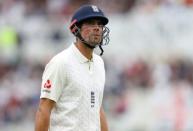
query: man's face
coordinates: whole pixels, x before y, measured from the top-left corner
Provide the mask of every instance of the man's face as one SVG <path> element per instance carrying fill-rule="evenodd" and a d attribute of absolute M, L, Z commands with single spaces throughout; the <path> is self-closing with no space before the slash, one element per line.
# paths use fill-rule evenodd
<path fill-rule="evenodd" d="M 102 39 L 103 29 L 104 26 L 100 20 L 96 19 L 91 19 L 84 21 L 81 28 L 81 35 L 83 38 L 89 45 L 94 46 L 95 46 L 101 43 Z"/>

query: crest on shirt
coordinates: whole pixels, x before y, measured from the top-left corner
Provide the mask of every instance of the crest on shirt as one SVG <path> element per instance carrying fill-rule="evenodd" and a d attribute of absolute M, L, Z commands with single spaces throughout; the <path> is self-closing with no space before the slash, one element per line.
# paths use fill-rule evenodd
<path fill-rule="evenodd" d="M 44 85 L 44 88 L 49 89 L 52 87 L 51 82 L 50 80 L 47 80 Z"/>

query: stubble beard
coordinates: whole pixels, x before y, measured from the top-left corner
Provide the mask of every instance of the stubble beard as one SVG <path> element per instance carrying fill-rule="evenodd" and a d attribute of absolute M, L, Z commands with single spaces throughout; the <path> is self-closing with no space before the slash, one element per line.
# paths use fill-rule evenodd
<path fill-rule="evenodd" d="M 89 37 L 87 43 L 88 41 L 88 44 L 94 47 L 99 45 L 101 42 L 102 38 L 98 38 L 99 36 L 93 36 L 93 35 Z M 101 37 L 102 36 L 100 36 L 100 37 Z"/>

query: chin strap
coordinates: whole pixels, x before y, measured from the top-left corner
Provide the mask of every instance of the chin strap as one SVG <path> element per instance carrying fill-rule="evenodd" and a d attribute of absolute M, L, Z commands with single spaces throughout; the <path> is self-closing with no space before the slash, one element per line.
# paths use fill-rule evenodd
<path fill-rule="evenodd" d="M 87 43 L 82 37 L 79 32 L 78 34 L 77 32 L 77 35 L 76 35 L 80 41 L 88 47 L 88 48 L 93 49 L 97 46 L 92 46 Z M 99 47 L 101 51 L 100 56 L 102 56 L 104 52 L 104 51 L 101 44 L 102 44 L 102 41 L 99 45 Z"/>
<path fill-rule="evenodd" d="M 82 42 L 84 44 L 85 44 L 88 48 L 93 49 L 97 46 L 92 46 L 90 45 L 80 36 L 82 39 L 82 40 L 79 38 Z M 101 51 L 100 56 L 102 56 L 104 52 L 104 51 L 101 44 L 102 42 L 99 44 L 99 47 Z"/>
<path fill-rule="evenodd" d="M 99 45 L 99 47 L 101 51 L 100 56 L 102 56 L 104 52 L 104 51 L 101 45 Z"/>
<path fill-rule="evenodd" d="M 88 48 L 93 49 L 97 46 L 92 46 L 87 43 L 87 42 L 83 40 L 82 43 L 86 45 Z M 101 51 L 100 56 L 102 56 L 104 52 L 103 48 L 102 47 L 101 43 L 100 42 L 99 47 Z"/>
<path fill-rule="evenodd" d="M 77 34 L 78 39 L 85 45 L 89 48 L 92 49 L 93 49 L 97 46 L 92 46 L 87 43 L 82 37 L 80 34 Z"/>

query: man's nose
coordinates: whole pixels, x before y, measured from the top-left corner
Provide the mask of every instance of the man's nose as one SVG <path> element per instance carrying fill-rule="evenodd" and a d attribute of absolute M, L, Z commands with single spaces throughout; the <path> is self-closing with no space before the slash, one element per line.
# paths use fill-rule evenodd
<path fill-rule="evenodd" d="M 101 28 L 101 26 L 97 24 L 95 25 L 94 26 L 94 30 L 99 31 Z"/>
<path fill-rule="evenodd" d="M 95 27 L 94 30 L 98 32 L 99 31 L 99 27 Z"/>

